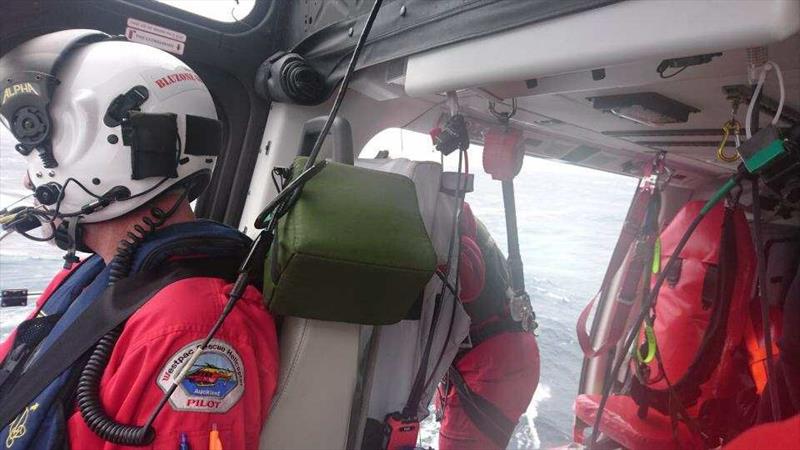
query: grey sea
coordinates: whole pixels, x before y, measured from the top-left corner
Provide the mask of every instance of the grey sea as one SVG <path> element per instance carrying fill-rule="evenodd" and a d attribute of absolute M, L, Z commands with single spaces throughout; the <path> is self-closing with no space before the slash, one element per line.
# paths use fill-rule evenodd
<path fill-rule="evenodd" d="M 578 314 L 598 288 L 636 185 L 635 179 L 527 157 L 516 183 L 520 244 L 525 267 L 526 284 L 538 318 L 538 337 L 541 356 L 541 380 L 532 403 L 516 430 L 508 449 L 546 448 L 570 442 L 573 419 L 572 405 L 577 389 L 582 357 L 575 335 L 575 324 Z M 62 264 L 61 253 L 53 246 L 28 241 L 18 236 L 10 236 L 0 243 L 0 289 L 26 288 L 32 291 L 41 290 Z M 501 246 L 505 245 L 506 233 L 500 184 L 482 172 L 480 148 L 470 149 L 471 170 L 476 173 L 475 191 L 467 197 L 475 213 L 485 223 Z M 13 147 L 15 142 L 3 129 L 0 133 L 0 208 L 26 194 L 20 183 L 25 165 Z M 30 307 L 0 308 L 0 341 L 31 311 Z M 436 446 L 436 423 L 429 419 L 424 425 L 421 440 L 424 445 Z"/>

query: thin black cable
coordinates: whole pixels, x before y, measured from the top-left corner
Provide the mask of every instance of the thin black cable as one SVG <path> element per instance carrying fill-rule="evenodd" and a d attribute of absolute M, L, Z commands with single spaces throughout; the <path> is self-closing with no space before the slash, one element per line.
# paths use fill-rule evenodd
<path fill-rule="evenodd" d="M 403 129 L 409 126 L 428 113 L 434 109 L 438 106 L 440 106 L 447 102 L 447 100 L 443 100 L 434 104 L 427 108 L 421 113 L 416 116 L 412 119 L 403 125 L 402 125 L 398 128 Z"/>
<path fill-rule="evenodd" d="M 688 68 L 690 66 L 684 66 L 678 70 L 668 75 L 664 75 L 664 71 L 662 71 L 658 72 L 661 79 L 667 79 L 672 78 L 676 76 Z"/>
<path fill-rule="evenodd" d="M 315 162 L 323 143 L 327 136 L 340 107 L 349 84 L 359 56 L 374 22 L 381 4 L 383 0 L 375 0 L 375 1 L 354 49 L 345 74 L 340 84 L 338 92 L 327 119 L 314 144 L 305 167 L 305 169 L 309 169 Z"/>
<path fill-rule="evenodd" d="M 445 292 L 448 288 L 448 284 L 443 283 L 439 293 L 435 299 L 434 309 L 428 336 L 417 373 L 409 395 L 408 400 L 402 412 L 405 417 L 416 417 L 417 410 L 419 401 L 423 393 L 428 381 L 427 373 L 428 369 L 428 363 L 436 329 L 438 324 Z M 457 202 L 453 216 L 453 220 L 451 238 L 448 248 L 448 253 L 447 262 L 444 273 L 444 278 L 449 280 L 453 258 L 457 237 L 459 236 L 458 229 L 461 202 Z M 459 150 L 458 168 L 457 173 L 461 175 L 462 168 L 465 150 Z M 456 198 L 459 199 L 460 195 L 461 184 L 459 179 L 456 185 Z M 456 291 L 457 293 L 458 279 L 456 273 Z"/>
<path fill-rule="evenodd" d="M 754 177 L 750 179 L 752 187 L 752 207 L 754 239 L 757 253 L 758 290 L 760 294 L 760 303 L 761 317 L 766 353 L 766 368 L 767 380 L 773 381 L 768 386 L 772 418 L 774 422 L 780 419 L 780 401 L 776 383 L 772 376 L 774 366 L 772 340 L 769 313 L 769 302 L 767 286 L 766 255 L 764 251 L 759 188 L 759 177 Z"/>
<path fill-rule="evenodd" d="M 71 177 L 67 179 L 62 190 L 53 213 L 53 218 L 63 218 L 76 217 L 81 215 L 85 215 L 85 212 L 80 211 L 69 213 L 61 213 L 60 209 L 63 199 L 66 194 L 66 190 L 70 182 L 72 182 L 82 189 L 83 191 L 97 200 L 102 200 L 106 198 L 105 195 L 99 195 L 94 193 L 76 179 Z M 163 185 L 170 177 L 164 177 L 154 185 L 142 191 L 127 197 L 114 199 L 116 201 L 125 201 L 137 198 L 149 194 Z"/>
<path fill-rule="evenodd" d="M 457 189 L 458 213 L 457 225 L 460 224 L 461 211 L 463 210 L 464 198 L 466 194 L 469 170 L 468 165 L 468 155 L 466 150 L 464 150 L 465 166 L 465 173 L 463 177 L 459 168 L 459 178 L 457 182 Z M 439 368 L 446 352 L 446 346 L 452 335 L 457 308 L 455 303 L 451 311 L 451 315 L 447 333 L 444 340 L 444 344 L 441 351 L 438 356 L 430 377 L 425 381 L 425 386 L 429 386 L 433 379 L 435 373 Z M 460 286 L 460 279 L 459 274 L 461 261 L 460 256 L 456 261 L 456 276 L 455 287 L 453 291 L 454 298 L 456 302 L 460 302 L 458 295 L 458 290 Z M 453 238 L 458 237 L 460 246 L 460 234 L 457 227 Z M 458 190 L 463 184 L 463 195 L 460 195 Z M 448 282 L 447 289 L 451 287 Z"/>

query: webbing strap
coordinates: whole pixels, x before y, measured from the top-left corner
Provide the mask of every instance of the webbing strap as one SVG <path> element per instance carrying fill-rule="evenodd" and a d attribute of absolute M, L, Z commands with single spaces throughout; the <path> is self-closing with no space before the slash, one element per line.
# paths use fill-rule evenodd
<path fill-rule="evenodd" d="M 606 352 L 617 344 L 625 333 L 627 320 L 633 305 L 636 289 L 646 268 L 650 268 L 652 261 L 647 261 L 645 256 L 649 253 L 646 248 L 639 246 L 634 247 L 637 237 L 641 234 L 648 211 L 655 200 L 654 194 L 648 190 L 638 188 L 634 199 L 628 212 L 617 244 L 613 252 L 600 289 L 593 299 L 589 302 L 580 314 L 576 326 L 576 331 L 579 343 L 586 358 L 593 358 Z M 608 333 L 605 340 L 597 349 L 593 348 L 590 335 L 586 328 L 589 315 L 598 299 L 607 293 L 613 277 L 627 265 L 627 270 L 623 279 L 621 292 L 615 298 L 617 309 L 612 319 Z"/>
<path fill-rule="evenodd" d="M 504 332 L 523 332 L 525 331 L 521 323 L 510 319 L 509 317 L 501 320 L 485 325 L 476 330 L 470 331 L 470 340 L 473 348 L 476 347 L 488 339 Z"/>
<path fill-rule="evenodd" d="M 471 390 L 457 368 L 451 366 L 449 372 L 449 376 L 455 388 L 462 406 L 466 414 L 479 430 L 488 437 L 500 448 L 506 448 L 517 423 L 510 420 L 504 415 L 500 409 L 488 400 Z"/>
<path fill-rule="evenodd" d="M 217 261 L 181 261 L 179 265 L 160 271 L 141 272 L 119 281 L 112 287 L 105 290 L 102 295 L 87 308 L 64 332 L 61 337 L 26 370 L 18 377 L 0 406 L 0 429 L 2 429 L 44 389 L 58 376 L 70 367 L 104 335 L 125 321 L 158 292 L 167 285 L 183 279 L 195 277 L 225 277 L 230 276 L 237 265 L 230 265 L 228 259 Z"/>

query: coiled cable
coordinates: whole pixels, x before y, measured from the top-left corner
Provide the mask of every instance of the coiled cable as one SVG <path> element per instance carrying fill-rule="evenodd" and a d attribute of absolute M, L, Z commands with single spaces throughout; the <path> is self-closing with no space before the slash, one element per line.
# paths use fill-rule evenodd
<path fill-rule="evenodd" d="M 92 351 L 81 373 L 76 392 L 76 399 L 83 418 L 87 426 L 97 435 L 104 440 L 115 444 L 131 446 L 143 446 L 153 442 L 156 433 L 149 424 L 143 426 L 120 424 L 110 417 L 101 404 L 99 389 L 101 379 L 115 345 L 124 327 L 124 322 L 103 336 Z M 132 231 L 128 231 L 125 239 L 120 241 L 116 254 L 110 264 L 108 287 L 125 278 L 130 274 L 137 249 L 146 238 L 169 219 L 188 196 L 189 189 L 186 188 L 169 211 L 165 211 L 157 207 L 150 208 L 150 215 L 142 218 L 142 224 L 135 224 Z"/>
<path fill-rule="evenodd" d="M 304 105 L 313 105 L 318 104 L 323 97 L 326 89 L 325 81 L 319 73 L 302 58 L 295 55 L 288 55 L 285 61 L 280 68 L 280 84 L 287 96 L 299 104 Z"/>

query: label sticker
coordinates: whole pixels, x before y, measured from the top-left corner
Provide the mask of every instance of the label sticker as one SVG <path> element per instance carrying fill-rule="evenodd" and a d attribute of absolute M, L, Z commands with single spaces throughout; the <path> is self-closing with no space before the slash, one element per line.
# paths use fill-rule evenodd
<path fill-rule="evenodd" d="M 184 43 L 186 42 L 186 35 L 182 33 L 133 18 L 127 18 L 127 25 L 128 27 L 154 34 Z"/>
<path fill-rule="evenodd" d="M 136 42 L 151 46 L 163 50 L 180 55 L 182 55 L 186 45 L 182 42 L 152 33 L 129 27 L 126 30 L 126 36 L 129 41 Z"/>
<path fill-rule="evenodd" d="M 237 403 L 244 391 L 244 368 L 240 357 L 233 347 L 224 341 L 214 338 L 189 369 L 183 380 L 170 398 L 170 404 L 174 410 L 215 413 L 224 413 Z M 164 392 L 168 390 L 177 376 L 194 353 L 202 340 L 197 340 L 187 345 L 174 354 L 165 365 L 158 376 L 157 383 Z"/>
<path fill-rule="evenodd" d="M 159 99 L 163 101 L 170 97 L 183 92 L 195 89 L 204 89 L 205 85 L 197 74 L 187 67 L 183 66 L 170 71 L 161 69 L 153 69 L 142 72 L 142 75 L 153 84 L 150 91 L 155 93 Z"/>

